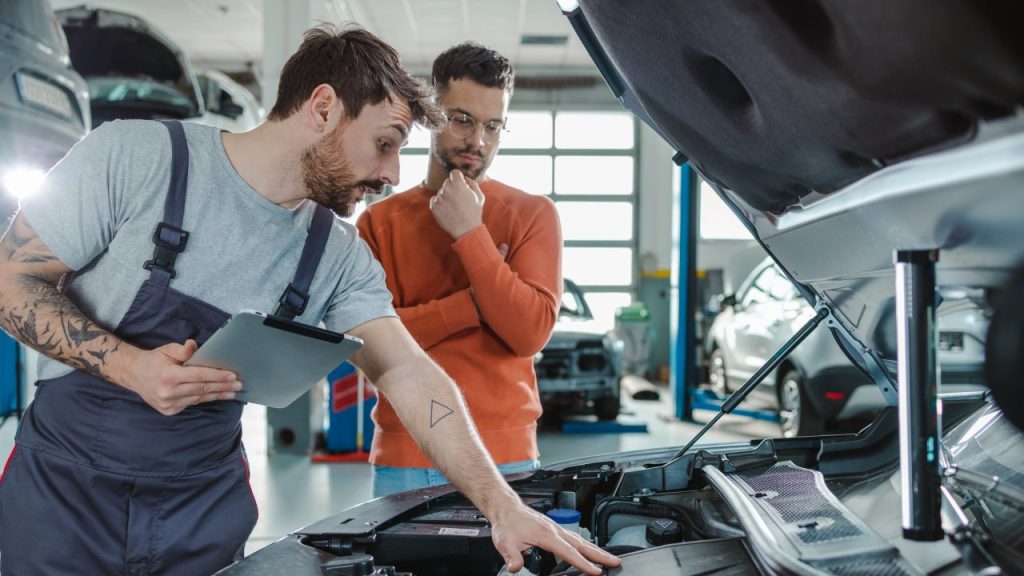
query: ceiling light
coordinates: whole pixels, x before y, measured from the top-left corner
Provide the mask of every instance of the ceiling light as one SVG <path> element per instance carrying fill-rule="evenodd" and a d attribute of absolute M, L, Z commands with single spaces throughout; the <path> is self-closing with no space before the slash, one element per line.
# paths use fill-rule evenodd
<path fill-rule="evenodd" d="M 565 13 L 570 13 L 578 9 L 579 5 L 579 0 L 556 0 L 561 10 Z"/>

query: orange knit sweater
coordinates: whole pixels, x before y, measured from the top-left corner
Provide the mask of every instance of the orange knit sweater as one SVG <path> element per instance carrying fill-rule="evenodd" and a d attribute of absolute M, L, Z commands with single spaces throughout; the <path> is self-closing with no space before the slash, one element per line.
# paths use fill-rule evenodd
<path fill-rule="evenodd" d="M 541 411 L 532 358 L 546 345 L 556 320 L 562 292 L 560 222 L 553 203 L 546 197 L 532 195 L 489 179 L 480 185 L 484 196 L 483 223 L 456 241 L 436 223 L 427 205 L 432 192 L 420 186 L 371 204 L 358 221 L 359 232 L 381 263 L 400 319 L 419 344 L 458 384 L 483 441 L 497 464 L 538 458 L 536 423 Z M 433 467 L 401 423 L 388 400 L 381 396 L 372 414 L 376 426 L 369 460 L 376 465 L 406 467 Z M 504 260 L 497 247 L 504 242 L 510 248 Z"/>

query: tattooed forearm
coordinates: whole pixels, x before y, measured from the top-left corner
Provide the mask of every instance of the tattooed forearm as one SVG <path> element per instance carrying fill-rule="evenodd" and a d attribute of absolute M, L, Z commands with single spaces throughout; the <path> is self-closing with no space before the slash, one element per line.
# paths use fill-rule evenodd
<path fill-rule="evenodd" d="M 49 356 L 100 377 L 107 377 L 106 368 L 108 355 L 119 348 L 120 341 L 88 319 L 67 297 L 46 281 L 29 277 L 21 277 L 16 284 L 31 298 L 13 306 L 0 316 L 0 325 L 20 341 Z"/>
<path fill-rule="evenodd" d="M 111 380 L 109 372 L 111 356 L 119 349 L 121 341 L 86 317 L 57 286 L 69 269 L 54 256 L 23 217 L 18 215 L 0 242 L 0 327 L 21 342 L 48 356 L 95 375 Z"/>

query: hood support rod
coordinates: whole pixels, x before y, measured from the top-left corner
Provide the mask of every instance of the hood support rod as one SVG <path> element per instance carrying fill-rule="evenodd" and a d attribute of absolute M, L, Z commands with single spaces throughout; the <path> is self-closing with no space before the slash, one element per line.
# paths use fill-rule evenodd
<path fill-rule="evenodd" d="M 728 397 L 717 414 L 699 431 L 690 440 L 665 466 L 682 458 L 705 433 L 712 428 L 719 419 L 725 414 L 731 413 L 756 386 L 768 375 L 775 371 L 782 362 L 803 340 L 807 338 L 829 314 L 827 307 L 820 306 L 813 317 L 804 324 L 744 385 Z"/>

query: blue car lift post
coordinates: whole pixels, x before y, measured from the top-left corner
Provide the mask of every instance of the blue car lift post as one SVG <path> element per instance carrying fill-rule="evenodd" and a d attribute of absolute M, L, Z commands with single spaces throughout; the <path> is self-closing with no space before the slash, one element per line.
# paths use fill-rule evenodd
<path fill-rule="evenodd" d="M 22 366 L 21 353 L 18 343 L 0 330 L 0 423 L 6 423 L 7 419 L 12 416 L 20 417 L 22 410 L 21 384 L 22 378 Z"/>
<path fill-rule="evenodd" d="M 672 314 L 670 326 L 670 365 L 671 383 L 675 404 L 675 418 L 685 421 L 693 421 L 693 409 L 718 411 L 727 399 L 718 397 L 713 393 L 699 388 L 700 378 L 697 349 L 697 338 L 695 322 L 697 306 L 696 252 L 699 241 L 699 179 L 693 171 L 682 154 L 677 153 L 672 160 L 681 167 L 678 193 L 673 193 L 673 260 L 676 264 L 672 268 Z M 732 408 L 731 413 L 756 419 L 776 422 L 780 419 L 776 412 Z"/>

